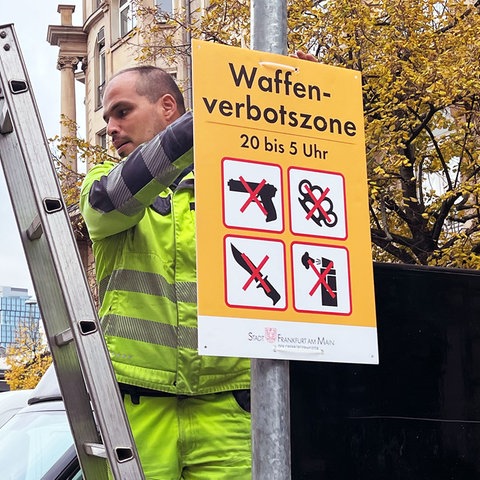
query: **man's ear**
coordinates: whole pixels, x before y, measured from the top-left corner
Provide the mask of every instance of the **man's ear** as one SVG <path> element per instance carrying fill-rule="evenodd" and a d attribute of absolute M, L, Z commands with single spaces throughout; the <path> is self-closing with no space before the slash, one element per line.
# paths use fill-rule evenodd
<path fill-rule="evenodd" d="M 172 121 L 178 116 L 178 112 L 177 103 L 174 97 L 170 94 L 164 94 L 159 100 L 160 106 L 163 110 L 164 114 L 166 120 Z"/>

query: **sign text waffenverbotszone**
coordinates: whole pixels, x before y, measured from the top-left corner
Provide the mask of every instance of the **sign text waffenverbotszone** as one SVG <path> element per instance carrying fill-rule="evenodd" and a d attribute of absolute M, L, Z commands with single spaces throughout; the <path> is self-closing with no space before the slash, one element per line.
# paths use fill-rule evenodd
<path fill-rule="evenodd" d="M 290 70 L 276 69 L 272 76 L 259 74 L 258 66 L 248 69 L 242 64 L 238 70 L 232 62 L 228 64 L 231 74 L 231 81 L 235 87 L 244 87 L 247 91 L 258 92 L 280 97 L 295 97 L 298 101 L 298 110 L 290 110 L 283 104 L 272 106 L 263 107 L 255 103 L 249 92 L 240 100 L 202 97 L 203 105 L 210 114 L 216 112 L 225 117 L 231 117 L 249 122 L 257 122 L 262 120 L 274 128 L 279 125 L 307 131 L 326 132 L 339 137 L 352 138 L 357 134 L 357 127 L 354 121 L 348 118 L 337 118 L 322 114 L 322 104 L 336 101 L 332 94 L 315 84 L 305 84 L 293 80 L 294 71 Z M 312 114 L 301 110 L 302 101 L 318 103 L 318 114 Z M 295 153 L 293 147 L 290 153 Z"/>

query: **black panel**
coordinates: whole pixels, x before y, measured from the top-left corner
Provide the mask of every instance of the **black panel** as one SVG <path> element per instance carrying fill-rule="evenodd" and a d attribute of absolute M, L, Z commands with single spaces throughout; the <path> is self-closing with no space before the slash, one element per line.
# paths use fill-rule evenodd
<path fill-rule="evenodd" d="M 468 480 L 480 478 L 480 273 L 475 271 L 382 264 L 374 264 L 374 273 L 380 362 L 379 366 L 304 362 L 290 362 L 291 384 L 292 478 L 298 480 Z"/>

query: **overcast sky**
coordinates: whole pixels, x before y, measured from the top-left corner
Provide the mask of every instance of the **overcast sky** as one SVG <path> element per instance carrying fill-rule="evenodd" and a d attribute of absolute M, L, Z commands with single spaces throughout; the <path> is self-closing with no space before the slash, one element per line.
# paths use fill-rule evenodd
<path fill-rule="evenodd" d="M 60 71 L 56 69 L 58 53 L 58 47 L 51 46 L 46 40 L 48 25 L 60 25 L 60 15 L 57 11 L 58 4 L 76 5 L 76 9 L 73 15 L 73 25 L 82 25 L 82 13 L 81 0 L 58 1 L 54 0 L 0 0 L 0 25 L 13 24 L 28 71 L 47 137 L 51 138 L 60 133 L 59 119 L 60 115 Z M 17 226 L 15 220 L 2 169 L 0 167 L 0 221 L 2 226 L 0 230 L 0 285 L 13 287 L 28 288 L 29 294 L 34 296 L 33 286 L 26 261 Z M 84 112 L 77 107 L 78 122 L 83 123 Z M 77 104 L 84 99 L 78 97 L 84 94 L 77 88 Z"/>

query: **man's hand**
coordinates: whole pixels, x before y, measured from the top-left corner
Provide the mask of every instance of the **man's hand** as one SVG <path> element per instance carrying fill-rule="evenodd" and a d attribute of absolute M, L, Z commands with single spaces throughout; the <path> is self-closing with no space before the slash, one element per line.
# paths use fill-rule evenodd
<path fill-rule="evenodd" d="M 298 50 L 295 53 L 290 55 L 290 56 L 305 60 L 311 61 L 318 62 L 318 60 L 313 54 L 302 52 L 304 51 Z"/>

